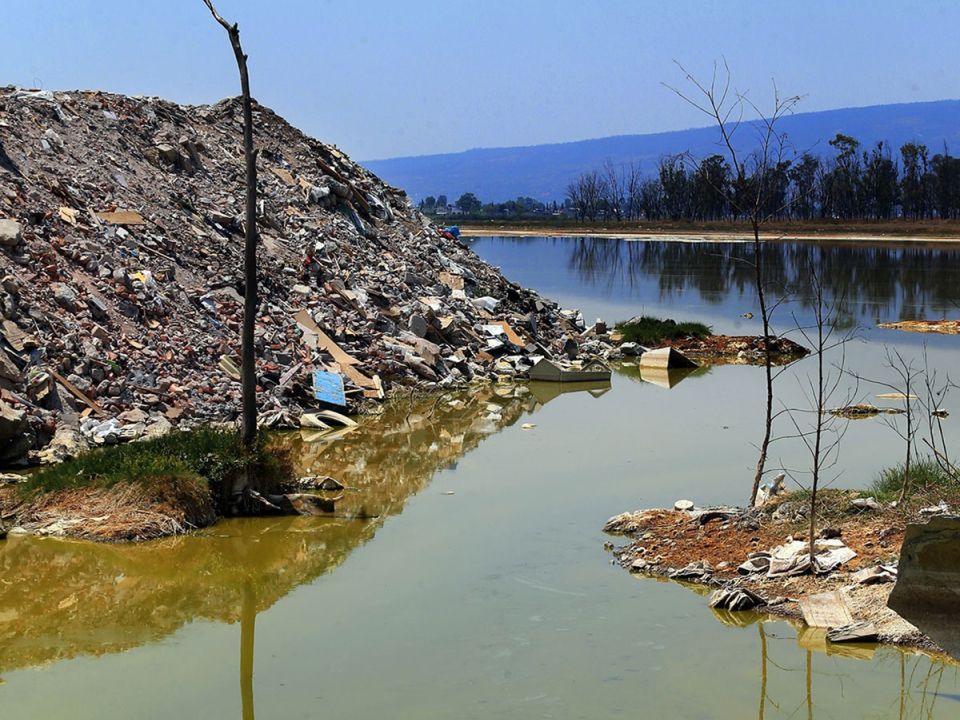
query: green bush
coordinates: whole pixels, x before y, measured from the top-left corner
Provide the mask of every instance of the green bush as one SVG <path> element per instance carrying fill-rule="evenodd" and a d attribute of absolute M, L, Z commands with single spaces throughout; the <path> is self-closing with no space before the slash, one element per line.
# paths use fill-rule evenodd
<path fill-rule="evenodd" d="M 663 319 L 647 316 L 642 316 L 637 320 L 625 322 L 621 322 L 616 325 L 616 330 L 622 334 L 626 342 L 634 342 L 643 345 L 655 345 L 665 340 L 669 340 L 689 337 L 704 338 L 712 334 L 712 328 L 702 323 L 696 322 L 677 322 L 671 319 Z"/>

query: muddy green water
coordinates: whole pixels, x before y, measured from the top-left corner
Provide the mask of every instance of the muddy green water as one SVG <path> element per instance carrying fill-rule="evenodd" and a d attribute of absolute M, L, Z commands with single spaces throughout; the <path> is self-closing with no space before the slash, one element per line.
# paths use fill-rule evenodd
<path fill-rule="evenodd" d="M 600 527 L 614 513 L 688 497 L 700 503 L 742 501 L 749 485 L 763 402 L 762 370 L 734 365 L 691 376 L 669 389 L 643 381 L 632 368 L 616 375 L 608 393 L 557 393 L 550 386 L 486 389 L 473 395 L 397 403 L 350 434 L 328 442 L 293 436 L 304 470 L 331 474 L 350 486 L 334 517 L 225 522 L 199 535 L 140 545 L 101 546 L 48 539 L 13 538 L 0 542 L 0 706 L 3 718 L 604 718 L 608 717 L 695 718 L 954 718 L 960 716 L 960 670 L 926 656 L 871 646 L 828 651 L 821 635 L 780 622 L 712 614 L 702 596 L 677 584 L 639 579 L 610 564 Z M 755 333 L 758 323 L 739 316 L 756 308 L 742 245 L 491 238 L 474 243 L 475 250 L 521 283 L 609 322 L 641 311 L 706 321 L 722 332 Z M 957 315 L 957 250 L 843 246 L 821 257 L 805 245 L 782 245 L 769 263 L 781 284 L 797 291 L 780 311 L 781 327 L 810 313 L 800 288 L 812 262 L 826 262 L 833 290 L 847 294 L 846 324 L 864 326 L 859 341 L 847 347 L 847 365 L 881 380 L 891 376 L 883 361 L 885 345 L 944 371 L 958 367 L 960 339 L 875 330 L 876 320 Z M 878 421 L 851 424 L 838 459 L 842 485 L 863 486 L 903 452 L 895 436 Z M 802 361 L 781 375 L 777 387 L 788 404 L 801 403 L 800 383 L 812 369 Z M 774 451 L 771 466 L 802 466 L 803 450 L 784 440 Z M 960 409 L 948 400 L 950 441 L 959 442 Z M 872 400 L 878 389 L 860 387 L 858 398 Z"/>

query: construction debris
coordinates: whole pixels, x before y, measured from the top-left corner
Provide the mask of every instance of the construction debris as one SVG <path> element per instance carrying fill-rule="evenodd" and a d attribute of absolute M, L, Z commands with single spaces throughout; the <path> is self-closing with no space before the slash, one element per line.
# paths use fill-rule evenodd
<path fill-rule="evenodd" d="M 242 256 L 244 171 L 239 100 L 230 98 L 212 106 L 183 106 L 160 100 L 91 92 L 26 91 L 0 87 L 0 125 L 5 128 L 0 169 L 0 378 L 5 424 L 0 459 L 4 463 L 62 459 L 92 442 L 125 441 L 159 422 L 182 427 L 237 419 L 240 409 L 239 335 L 244 289 Z M 259 305 L 256 332 L 258 399 L 265 427 L 297 427 L 303 414 L 329 404 L 351 414 L 397 385 L 452 388 L 476 381 L 524 377 L 537 360 L 605 356 L 611 349 L 602 322 L 589 333 L 578 310 L 568 311 L 511 282 L 417 212 L 404 193 L 383 183 L 332 146 L 308 137 L 259 104 L 254 109 L 258 155 Z M 55 452 L 42 452 L 56 437 L 80 437 L 80 446 L 61 442 Z M 144 415 L 137 423 L 119 419 L 133 409 Z M 92 416 L 99 424 L 80 434 L 81 423 Z M 315 371 L 330 381 L 319 394 Z"/>

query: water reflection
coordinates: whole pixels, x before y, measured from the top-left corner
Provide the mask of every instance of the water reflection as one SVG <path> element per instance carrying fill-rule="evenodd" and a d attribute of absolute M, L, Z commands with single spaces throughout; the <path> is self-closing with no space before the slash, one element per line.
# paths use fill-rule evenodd
<path fill-rule="evenodd" d="M 808 280 L 812 269 L 819 268 L 830 299 L 845 295 L 851 313 L 847 320 L 879 322 L 890 318 L 940 317 L 945 313 L 956 310 L 956 264 L 960 251 L 956 246 L 934 247 L 895 244 L 866 246 L 849 243 L 814 243 L 780 242 L 761 246 L 762 260 L 770 286 L 778 296 L 789 295 L 803 308 L 812 308 L 816 302 Z M 625 242 L 599 238 L 579 238 L 568 242 L 569 265 L 585 285 L 605 284 L 609 288 L 637 287 L 641 283 L 656 282 L 659 300 L 664 302 L 689 290 L 696 290 L 704 302 L 716 304 L 726 301 L 730 295 L 754 295 L 754 249 L 751 243 L 690 243 L 659 241 Z"/>
<path fill-rule="evenodd" d="M 879 666 L 896 665 L 898 681 L 887 688 L 888 698 L 879 698 L 879 702 L 886 702 L 888 711 L 882 716 L 900 719 L 938 717 L 943 712 L 949 714 L 952 705 L 960 701 L 960 695 L 943 691 L 945 680 L 951 688 L 956 684 L 960 666 L 945 658 L 897 648 L 869 645 L 828 643 L 825 629 L 770 620 L 764 616 L 747 612 L 734 613 L 714 610 L 714 617 L 724 624 L 740 628 L 757 627 L 759 698 L 756 716 L 761 720 L 770 717 L 798 717 L 803 713 L 808 718 L 835 717 L 836 698 L 832 688 L 823 690 L 826 701 L 822 707 L 817 703 L 817 677 L 821 688 L 826 681 L 844 677 L 845 661 L 870 662 Z M 803 698 L 797 702 L 797 676 L 803 672 Z M 804 651 L 801 655 L 793 651 L 782 652 L 783 643 L 795 644 Z M 860 717 L 863 713 L 858 709 L 848 709 L 847 716 Z"/>
<path fill-rule="evenodd" d="M 592 314 L 601 307 L 585 307 L 584 296 L 609 298 L 636 314 L 651 306 L 690 305 L 693 294 L 705 308 L 739 315 L 755 298 L 753 243 L 727 242 L 627 241 L 604 238 L 488 238 L 477 239 L 473 247 L 486 261 L 502 266 L 513 279 L 563 301 L 572 289 L 577 296 L 567 299 Z M 792 310 L 805 319 L 815 302 L 808 279 L 812 268 L 820 268 L 829 300 L 845 294 L 844 326 L 920 318 L 941 318 L 958 310 L 956 289 L 960 274 L 960 244 L 886 243 L 869 245 L 852 242 L 802 242 L 780 241 L 762 245 L 762 259 L 772 296 L 792 298 Z M 776 318 L 781 329 L 791 321 L 782 310 Z"/>
<path fill-rule="evenodd" d="M 348 438 L 327 442 L 305 442 L 298 433 L 281 439 L 294 446 L 302 473 L 323 473 L 336 477 L 348 488 L 333 517 L 230 520 L 195 535 L 139 544 L 98 545 L 84 542 L 18 537 L 0 542 L 0 672 L 86 655 L 114 653 L 161 640 L 195 619 L 242 624 L 243 649 L 252 653 L 254 618 L 295 588 L 339 566 L 351 552 L 372 538 L 385 517 L 401 512 L 408 497 L 424 488 L 437 470 L 452 465 L 489 435 L 511 424 L 542 402 L 522 388 L 483 388 L 468 396 L 443 395 L 394 401 L 380 416 L 368 418 Z M 253 662 L 244 660 L 244 678 Z"/>
<path fill-rule="evenodd" d="M 617 374 L 634 382 L 648 383 L 666 389 L 671 389 L 687 378 L 703 377 L 710 373 L 713 365 L 705 364 L 692 368 L 659 368 L 641 367 L 634 363 L 617 364 L 614 369 Z"/>

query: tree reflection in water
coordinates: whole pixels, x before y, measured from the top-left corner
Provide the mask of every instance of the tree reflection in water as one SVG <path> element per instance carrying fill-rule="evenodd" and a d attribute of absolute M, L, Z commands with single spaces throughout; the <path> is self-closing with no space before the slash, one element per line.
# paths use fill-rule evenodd
<path fill-rule="evenodd" d="M 933 717 L 938 703 L 960 701 L 960 696 L 945 695 L 940 689 L 944 676 L 950 673 L 960 674 L 960 665 L 944 656 L 869 644 L 833 644 L 826 641 L 826 629 L 808 627 L 802 624 L 793 625 L 795 638 L 768 630 L 767 626 L 787 628 L 786 620 L 771 621 L 765 615 L 749 612 L 732 613 L 722 610 L 712 610 L 715 618 L 725 625 L 742 629 L 756 623 L 758 630 L 759 669 L 759 698 L 757 718 L 764 720 L 772 710 L 777 717 L 797 717 L 804 706 L 808 720 L 815 718 L 814 672 L 815 658 L 842 660 L 871 661 L 887 664 L 895 659 L 899 666 L 899 684 L 889 701 L 889 716 L 902 720 Z M 804 694 L 802 700 L 789 701 L 771 694 L 770 688 L 774 681 L 801 672 L 804 677 Z M 803 649 L 804 664 L 802 668 L 783 664 L 771 656 L 771 640 L 794 641 Z M 833 667 L 821 676 L 843 680 L 843 672 Z M 851 712 L 849 717 L 860 716 L 860 712 Z"/>
<path fill-rule="evenodd" d="M 798 309 L 809 310 L 817 303 L 808 282 L 810 270 L 816 267 L 822 274 L 828 301 L 845 294 L 848 315 L 842 325 L 928 317 L 935 318 L 956 310 L 956 288 L 960 246 L 893 243 L 866 245 L 849 242 L 805 242 L 775 241 L 763 245 L 763 261 L 772 294 L 778 298 L 788 296 Z M 583 284 L 608 290 L 637 290 L 646 285 L 655 287 L 659 301 L 664 302 L 693 289 L 706 304 L 719 304 L 734 296 L 747 300 L 755 297 L 752 243 L 732 242 L 628 241 L 599 238 L 576 238 L 551 251 L 568 251 L 568 265 Z M 826 262 L 821 264 L 819 250 L 825 249 Z"/>

